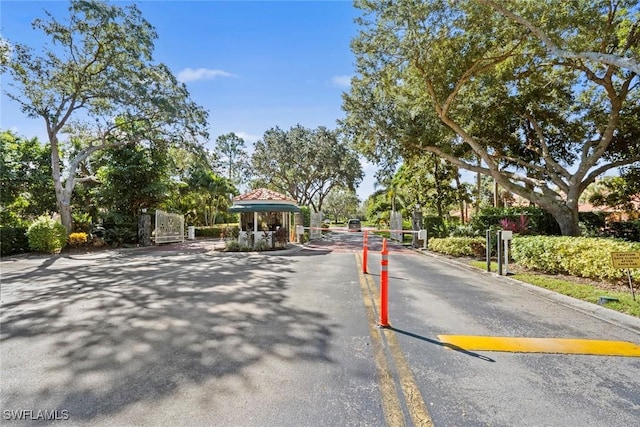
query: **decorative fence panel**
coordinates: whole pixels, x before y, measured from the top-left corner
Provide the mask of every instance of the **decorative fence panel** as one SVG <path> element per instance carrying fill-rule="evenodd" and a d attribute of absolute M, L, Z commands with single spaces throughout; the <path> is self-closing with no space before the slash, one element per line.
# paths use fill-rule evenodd
<path fill-rule="evenodd" d="M 322 238 L 322 232 L 319 228 L 321 229 L 323 216 L 322 212 L 315 212 L 311 213 L 310 222 L 310 240 L 318 239 Z"/>
<path fill-rule="evenodd" d="M 390 232 L 390 238 L 397 241 L 402 242 L 403 238 L 403 232 L 394 230 L 402 230 L 403 226 L 402 213 L 395 211 L 390 212 L 390 229 L 395 231 Z"/>
<path fill-rule="evenodd" d="M 175 242 L 184 242 L 185 238 L 184 233 L 184 216 L 179 214 L 174 214 L 162 211 L 163 210 L 156 210 L 155 235 L 155 243 L 157 244 Z"/>

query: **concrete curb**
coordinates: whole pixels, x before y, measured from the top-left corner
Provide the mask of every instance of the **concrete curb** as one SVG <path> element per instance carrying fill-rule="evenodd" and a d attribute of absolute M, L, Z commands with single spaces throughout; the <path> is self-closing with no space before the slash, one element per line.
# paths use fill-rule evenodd
<path fill-rule="evenodd" d="M 484 271 L 459 261 L 431 252 L 425 252 L 424 250 L 414 249 L 417 252 L 423 255 L 431 257 L 455 267 L 486 276 L 506 284 L 514 284 L 522 287 L 529 291 L 549 300 L 596 318 L 611 323 L 635 333 L 640 333 L 640 319 L 599 305 L 587 302 L 564 295 L 527 283 L 505 276 L 501 276 L 496 273 Z"/>

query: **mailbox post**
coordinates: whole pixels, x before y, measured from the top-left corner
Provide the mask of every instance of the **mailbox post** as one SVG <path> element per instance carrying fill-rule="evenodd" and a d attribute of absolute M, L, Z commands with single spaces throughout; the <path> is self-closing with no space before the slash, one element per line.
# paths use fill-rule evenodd
<path fill-rule="evenodd" d="M 504 258 L 504 275 L 508 275 L 509 250 L 509 242 L 512 238 L 512 231 L 507 231 L 503 230 L 501 234 L 501 238 L 504 243 L 504 252 L 503 250 Z"/>

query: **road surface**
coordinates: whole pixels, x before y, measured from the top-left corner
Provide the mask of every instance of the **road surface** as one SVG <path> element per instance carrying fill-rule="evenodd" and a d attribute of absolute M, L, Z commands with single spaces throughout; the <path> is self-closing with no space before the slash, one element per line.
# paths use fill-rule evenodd
<path fill-rule="evenodd" d="M 392 329 L 377 328 L 379 268 L 380 239 L 372 239 L 368 274 L 361 274 L 361 233 L 334 233 L 299 250 L 267 254 L 226 254 L 200 243 L 157 249 L 50 257 L 16 257 L 1 261 L 2 283 L 0 326 L 1 405 L 3 425 L 42 425 L 42 418 L 56 416 L 60 425 L 331 426 L 433 425 L 446 426 L 631 426 L 640 419 L 640 356 L 624 345 L 640 345 L 640 321 L 624 316 L 608 316 L 497 277 L 459 267 L 447 261 L 398 247 L 391 247 L 389 312 Z M 615 350 L 618 343 L 627 356 L 576 354 L 576 346 L 548 347 L 556 339 L 595 343 L 595 347 Z M 515 351 L 512 338 L 535 338 L 532 354 Z M 500 343 L 488 341 L 488 337 L 501 337 Z"/>

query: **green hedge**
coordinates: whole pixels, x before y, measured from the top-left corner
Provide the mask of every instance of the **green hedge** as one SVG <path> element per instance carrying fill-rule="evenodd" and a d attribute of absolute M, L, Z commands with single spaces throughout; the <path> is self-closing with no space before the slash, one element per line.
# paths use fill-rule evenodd
<path fill-rule="evenodd" d="M 464 256 L 481 257 L 485 256 L 485 239 L 480 237 L 449 237 L 445 238 L 434 238 L 429 240 L 428 245 L 428 249 L 437 252 L 453 256 Z"/>
<path fill-rule="evenodd" d="M 49 253 L 56 253 L 61 251 L 67 243 L 67 235 L 66 228 L 60 223 L 46 216 L 42 216 L 32 223 L 27 230 L 27 235 L 30 248 L 35 251 Z"/>
<path fill-rule="evenodd" d="M 211 226 L 206 227 L 195 227 L 195 237 L 219 238 L 223 237 L 232 238 L 237 238 L 239 233 L 239 229 L 237 226 L 229 227 Z"/>
<path fill-rule="evenodd" d="M 28 228 L 22 227 L 0 227 L 0 255 L 4 256 L 21 253 L 28 252 L 30 251 L 28 239 L 26 233 Z"/>
<path fill-rule="evenodd" d="M 528 223 L 528 227 L 529 233 L 551 235 L 556 235 L 560 234 L 560 229 L 558 224 L 550 213 L 541 208 L 532 206 L 525 207 L 489 208 L 482 209 L 480 213 L 472 217 L 470 224 L 476 230 L 482 232 L 493 227 L 499 227 L 501 219 L 506 219 L 513 222 L 518 223 L 521 215 L 526 216 Z"/>
<path fill-rule="evenodd" d="M 511 256 L 519 264 L 526 267 L 552 274 L 562 273 L 574 276 L 600 280 L 612 281 L 621 280 L 627 276 L 624 270 L 613 268 L 611 262 L 611 252 L 619 252 L 640 251 L 640 243 L 632 243 L 614 239 L 602 238 L 543 236 L 515 236 L 512 242 Z"/>

